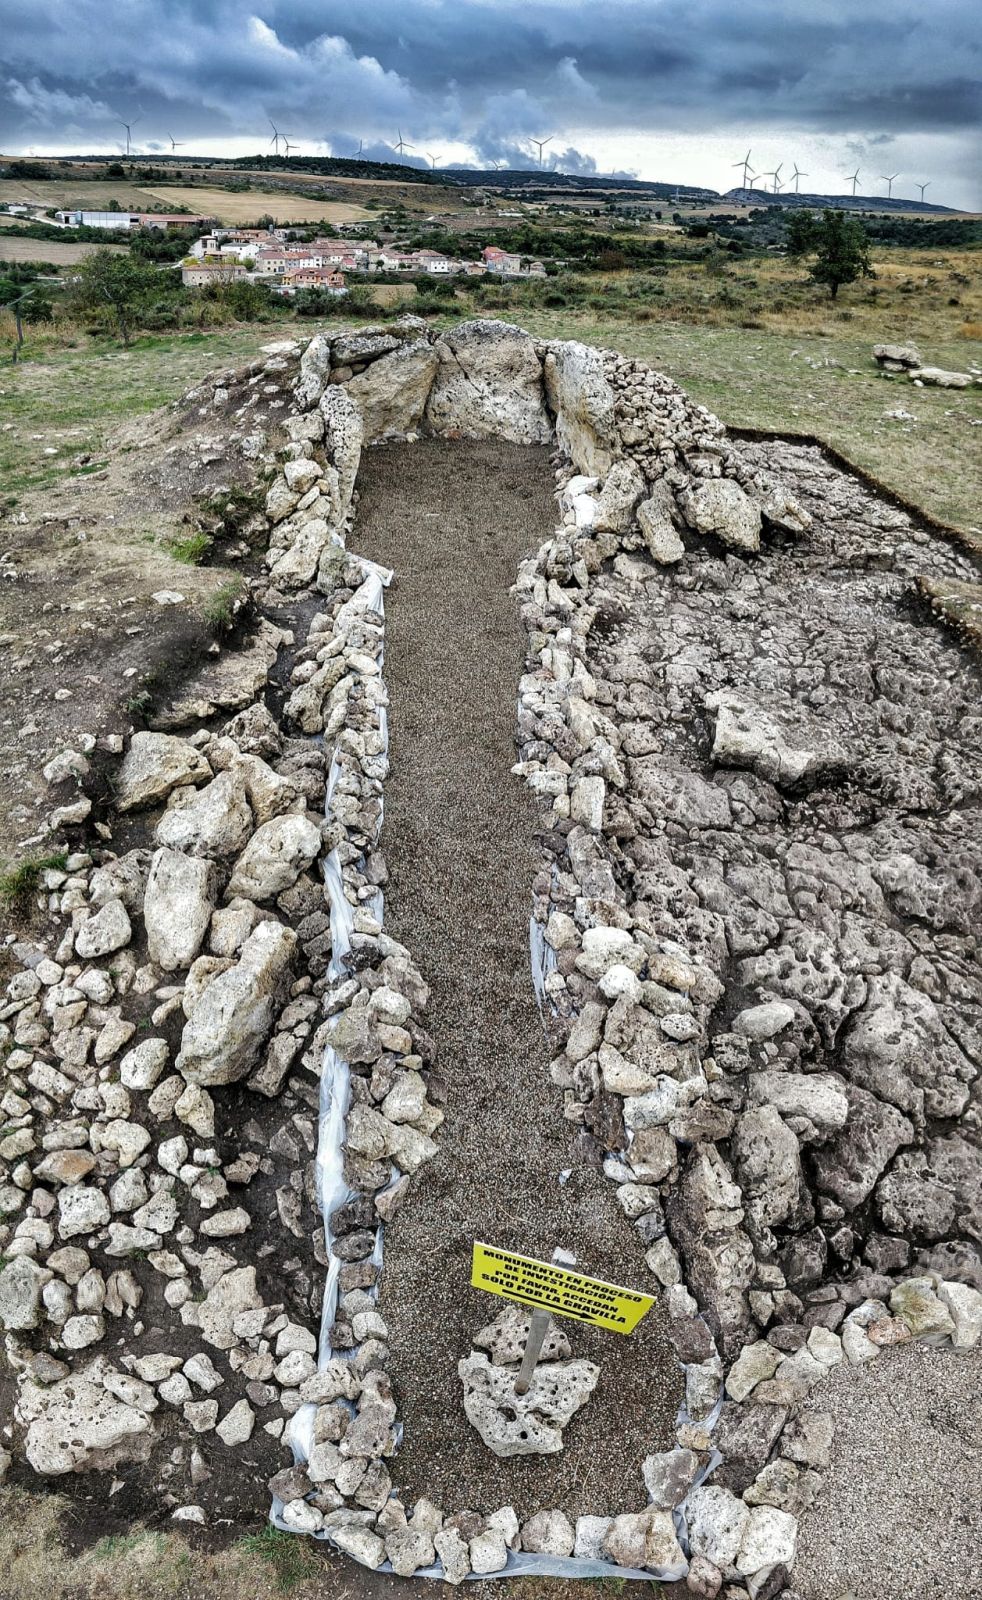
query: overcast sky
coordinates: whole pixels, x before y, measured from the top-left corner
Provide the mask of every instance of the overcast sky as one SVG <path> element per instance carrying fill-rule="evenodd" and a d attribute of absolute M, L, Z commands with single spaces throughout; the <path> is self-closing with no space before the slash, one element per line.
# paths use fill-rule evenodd
<path fill-rule="evenodd" d="M 900 173 L 893 193 L 914 196 L 916 182 L 929 182 L 928 200 L 981 210 L 982 6 L 970 0 L 344 0 L 0 0 L 0 147 L 7 153 L 113 152 L 125 135 L 114 117 L 133 119 L 134 147 L 144 152 L 167 148 L 171 137 L 204 154 L 249 154 L 270 140 L 269 118 L 304 152 L 346 154 L 358 150 L 387 157 L 400 134 L 412 147 L 407 162 L 535 164 L 531 139 L 551 136 L 546 162 L 571 171 L 621 171 L 652 179 L 727 188 L 737 177 L 730 165 L 749 150 L 757 172 L 798 163 L 802 189 L 839 193 L 858 166 L 861 193 L 886 193 L 882 174 Z"/>

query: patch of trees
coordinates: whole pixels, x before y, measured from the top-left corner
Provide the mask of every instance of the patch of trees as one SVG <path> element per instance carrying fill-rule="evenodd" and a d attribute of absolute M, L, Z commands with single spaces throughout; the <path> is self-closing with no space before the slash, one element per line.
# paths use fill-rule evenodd
<path fill-rule="evenodd" d="M 911 248 L 979 248 L 982 244 L 982 221 L 971 218 L 957 218 L 929 220 L 915 217 L 874 215 L 864 219 L 868 237 L 876 243 Z"/>

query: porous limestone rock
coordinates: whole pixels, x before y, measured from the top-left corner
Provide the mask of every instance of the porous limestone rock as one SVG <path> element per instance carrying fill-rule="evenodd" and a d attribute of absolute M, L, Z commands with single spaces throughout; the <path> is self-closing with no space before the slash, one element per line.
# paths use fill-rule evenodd
<path fill-rule="evenodd" d="M 116 778 L 116 808 L 122 812 L 149 806 L 164 799 L 177 785 L 201 783 L 211 777 L 211 768 L 204 756 L 186 740 L 163 733 L 141 731 L 134 734 Z"/>
<path fill-rule="evenodd" d="M 190 966 L 200 950 L 213 912 L 216 886 L 213 866 L 210 861 L 185 854 L 181 851 L 163 847 L 155 852 L 147 881 L 143 911 L 150 959 L 167 972 Z"/>
<path fill-rule="evenodd" d="M 521 1548 L 528 1553 L 540 1553 L 568 1557 L 572 1555 L 575 1541 L 575 1531 L 567 1516 L 560 1510 L 546 1510 L 533 1514 L 521 1527 Z"/>
<path fill-rule="evenodd" d="M 186 785 L 172 792 L 168 807 L 156 828 L 155 838 L 158 845 L 195 855 L 220 858 L 237 854 L 245 845 L 253 826 L 252 815 L 237 773 L 231 769 L 220 773 L 199 791 Z"/>
<path fill-rule="evenodd" d="M 270 1033 L 297 943 L 296 933 L 277 922 L 270 920 L 260 922 L 243 944 L 237 964 L 217 976 L 206 988 L 184 1028 L 176 1068 L 191 1085 L 213 1086 L 233 1082 L 246 1075 L 256 1061 Z"/>
<path fill-rule="evenodd" d="M 728 478 L 710 478 L 698 482 L 695 488 L 688 490 L 681 496 L 680 505 L 689 526 L 701 533 L 715 534 L 725 545 L 736 550 L 751 553 L 759 551 L 762 520 L 760 508 L 737 482 Z"/>
<path fill-rule="evenodd" d="M 75 952 L 82 960 L 96 960 L 124 947 L 132 936 L 131 924 L 125 906 L 120 898 L 106 900 L 94 915 L 81 924 L 75 936 Z"/>
<path fill-rule="evenodd" d="M 475 438 L 496 437 L 524 444 L 548 442 L 552 434 L 544 401 L 541 369 L 532 338 L 524 330 L 496 320 L 479 319 L 462 323 L 448 330 L 435 346 L 439 364 L 426 405 L 425 426 L 430 432 Z"/>
<path fill-rule="evenodd" d="M 599 1376 L 599 1367 L 586 1360 L 540 1363 L 535 1370 L 528 1392 L 521 1397 L 514 1393 L 515 1369 L 494 1366 L 483 1353 L 473 1352 L 457 1365 L 463 1383 L 465 1415 L 495 1455 L 504 1458 L 534 1454 L 555 1454 L 563 1448 L 562 1432 L 572 1417 L 587 1402 Z"/>
<path fill-rule="evenodd" d="M 817 776 L 842 770 L 846 763 L 846 752 L 833 738 L 803 746 L 794 742 L 772 716 L 739 694 L 725 690 L 711 693 L 705 700 L 706 709 L 716 714 L 712 757 L 718 765 L 747 768 L 768 781 L 781 786 L 792 786 Z"/>
<path fill-rule="evenodd" d="M 359 408 L 340 384 L 330 384 L 320 398 L 319 408 L 324 421 L 325 447 L 338 476 L 338 516 L 342 521 L 348 514 L 360 460 L 364 431 Z"/>
<path fill-rule="evenodd" d="M 628 531 L 645 492 L 645 480 L 638 468 L 631 460 L 621 458 L 613 463 L 605 478 L 600 492 L 596 499 L 593 526 L 595 533 L 607 532 L 622 534 Z"/>
<path fill-rule="evenodd" d="M 321 850 L 321 830 L 306 813 L 295 813 L 271 819 L 258 828 L 234 866 L 228 889 L 229 897 L 239 896 L 257 902 L 269 900 L 292 886 Z"/>
<path fill-rule="evenodd" d="M 26 1378 L 21 1382 L 16 1409 L 18 1420 L 27 1426 L 24 1452 L 31 1467 L 42 1476 L 58 1476 L 73 1472 L 113 1469 L 124 1462 L 147 1460 L 152 1424 L 150 1414 L 134 1405 L 121 1403 L 105 1385 L 111 1369 L 99 1360 L 90 1369 L 43 1387 Z"/>
<path fill-rule="evenodd" d="M 638 521 L 648 552 L 659 565 L 671 565 L 682 559 L 685 553 L 685 548 L 676 526 L 677 510 L 670 486 L 663 480 L 659 480 L 653 487 L 651 495 L 638 506 Z"/>

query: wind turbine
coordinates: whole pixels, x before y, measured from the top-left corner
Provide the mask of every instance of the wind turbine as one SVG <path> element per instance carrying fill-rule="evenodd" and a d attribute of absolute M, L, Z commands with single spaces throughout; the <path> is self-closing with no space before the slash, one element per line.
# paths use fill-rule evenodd
<path fill-rule="evenodd" d="M 269 119 L 270 125 L 273 130 L 274 138 L 270 141 L 270 145 L 274 148 L 275 153 L 278 157 L 280 135 L 274 123 Z"/>
<path fill-rule="evenodd" d="M 401 129 L 397 130 L 399 136 L 394 148 L 401 156 L 406 149 L 412 149 L 413 147 L 404 141 L 401 134 Z"/>
<path fill-rule="evenodd" d="M 543 152 L 544 148 L 548 143 L 552 142 L 555 136 L 550 136 L 543 140 L 531 138 L 530 142 L 538 147 L 539 154 L 538 159 L 539 168 L 541 169 L 543 164 Z"/>
<path fill-rule="evenodd" d="M 363 139 L 360 139 L 357 153 L 356 153 L 359 158 L 362 155 L 364 143 Z"/>
<path fill-rule="evenodd" d="M 931 186 L 929 182 L 922 184 L 914 184 L 920 191 L 920 195 L 921 203 L 924 204 L 924 193 L 927 187 Z"/>
<path fill-rule="evenodd" d="M 425 152 L 431 164 L 431 170 L 435 170 L 437 161 L 437 157 L 433 154 L 429 152 Z"/>
<path fill-rule="evenodd" d="M 880 175 L 881 179 L 888 182 L 888 199 L 892 197 L 892 184 L 900 174 L 891 175 Z"/>
<path fill-rule="evenodd" d="M 860 173 L 860 169 L 857 169 L 855 173 L 846 177 L 852 184 L 852 195 L 855 199 Z"/>
<path fill-rule="evenodd" d="M 799 179 L 803 176 L 809 176 L 806 172 L 799 171 L 795 162 L 792 176 L 795 186 L 795 193 L 799 193 Z"/>
<path fill-rule="evenodd" d="M 298 149 L 298 145 L 296 143 L 292 143 L 284 134 L 284 141 L 286 157 L 288 160 L 291 149 Z"/>
<path fill-rule="evenodd" d="M 125 152 L 126 156 L 130 156 L 131 152 L 131 131 L 138 119 L 134 118 L 128 122 L 117 115 L 117 120 L 122 127 L 126 130 L 126 143 Z"/>
<path fill-rule="evenodd" d="M 742 186 L 745 190 L 748 186 L 748 175 L 750 166 L 751 150 L 748 149 L 747 155 L 743 160 L 731 165 L 735 168 L 743 168 L 743 184 Z"/>
<path fill-rule="evenodd" d="M 776 194 L 780 192 L 779 176 L 783 166 L 783 162 L 773 171 L 764 172 L 760 175 L 763 179 L 770 175 L 773 180 L 773 192 Z"/>

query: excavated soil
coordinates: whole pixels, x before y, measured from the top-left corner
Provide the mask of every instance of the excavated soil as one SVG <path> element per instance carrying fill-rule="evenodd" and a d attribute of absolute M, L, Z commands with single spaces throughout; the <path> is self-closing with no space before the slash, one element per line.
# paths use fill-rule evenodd
<path fill-rule="evenodd" d="M 583 1271 L 645 1290 L 652 1284 L 637 1237 L 618 1207 L 611 1183 L 573 1154 L 574 1130 L 562 1119 L 562 1096 L 548 1076 L 550 1053 L 530 978 L 528 925 L 537 816 L 524 784 L 513 775 L 516 690 L 523 667 L 523 634 L 510 586 L 521 557 L 547 536 L 555 520 L 548 452 L 544 448 L 442 441 L 371 449 L 362 457 L 358 517 L 350 548 L 396 569 L 387 599 L 386 656 L 392 769 L 386 788 L 384 843 L 390 879 L 386 894 L 386 930 L 411 949 L 433 991 L 426 1016 L 448 1095 L 439 1155 L 421 1171 L 397 1220 L 387 1230 L 381 1306 L 391 1334 L 392 1368 L 406 1433 L 392 1470 L 403 1499 L 427 1494 L 451 1510 L 514 1504 L 520 1517 L 560 1504 L 569 1515 L 610 1513 L 644 1502 L 639 1466 L 648 1450 L 670 1447 L 680 1391 L 676 1360 L 656 1310 L 629 1339 L 565 1323 L 575 1354 L 598 1362 L 602 1373 L 592 1399 L 566 1430 L 564 1451 L 557 1456 L 498 1461 L 464 1420 L 457 1364 L 502 1305 L 469 1287 L 471 1246 L 478 1239 L 547 1259 L 556 1245 L 573 1250 Z"/>

